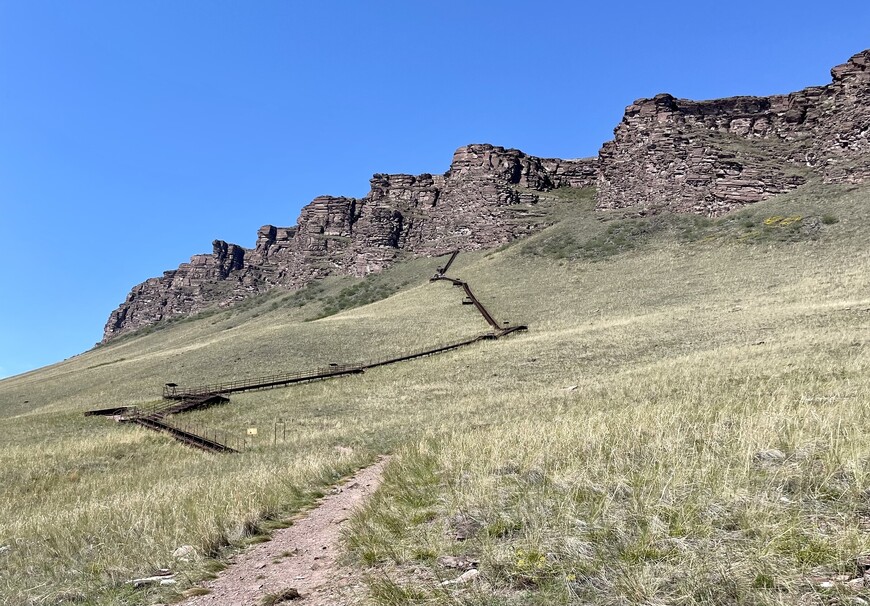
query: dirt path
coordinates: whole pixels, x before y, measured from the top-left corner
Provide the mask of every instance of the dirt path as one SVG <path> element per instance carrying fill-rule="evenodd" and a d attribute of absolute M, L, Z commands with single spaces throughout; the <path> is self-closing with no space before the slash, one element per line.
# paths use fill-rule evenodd
<path fill-rule="evenodd" d="M 332 494 L 323 498 L 315 509 L 289 527 L 274 532 L 270 541 L 253 546 L 235 557 L 228 568 L 216 579 L 203 584 L 211 593 L 190 598 L 182 602 L 182 606 L 261 606 L 264 596 L 295 588 L 301 597 L 285 603 L 303 606 L 336 606 L 356 604 L 362 598 L 361 589 L 353 576 L 340 570 L 336 562 L 339 551 L 339 536 L 341 524 L 380 484 L 387 458 L 381 458 L 378 462 L 359 471 Z"/>

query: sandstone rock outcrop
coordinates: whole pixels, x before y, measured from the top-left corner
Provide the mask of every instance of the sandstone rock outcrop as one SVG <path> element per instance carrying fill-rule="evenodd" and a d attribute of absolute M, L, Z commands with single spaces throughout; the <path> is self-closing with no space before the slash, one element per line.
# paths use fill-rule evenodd
<path fill-rule="evenodd" d="M 854 56 L 846 63 L 832 69 L 833 82 L 826 86 L 808 88 L 792 94 L 767 97 L 743 97 L 697 102 L 662 94 L 650 99 L 640 99 L 628 107 L 612 141 L 604 144 L 599 155 L 598 204 L 600 208 L 640 207 L 651 212 L 666 210 L 714 215 L 794 189 L 816 174 L 826 181 L 860 183 L 870 179 L 867 155 L 870 150 L 870 49 Z"/>
<path fill-rule="evenodd" d="M 369 194 L 362 199 L 320 196 L 302 209 L 295 227 L 262 226 L 253 249 L 215 240 L 212 255 L 195 255 L 190 262 L 134 287 L 124 302 L 111 315 L 104 330 L 104 342 L 116 336 L 168 319 L 185 316 L 215 305 L 228 306 L 251 295 L 277 287 L 294 289 L 331 274 L 367 275 L 390 266 L 400 254 L 436 255 L 458 248 L 465 250 L 484 248 L 506 242 L 542 227 L 533 210 L 538 198 L 536 193 L 563 186 L 581 187 L 595 185 L 597 159 L 564 160 L 535 158 L 517 150 L 481 144 L 458 148 L 448 171 L 443 175 L 374 174 Z"/>

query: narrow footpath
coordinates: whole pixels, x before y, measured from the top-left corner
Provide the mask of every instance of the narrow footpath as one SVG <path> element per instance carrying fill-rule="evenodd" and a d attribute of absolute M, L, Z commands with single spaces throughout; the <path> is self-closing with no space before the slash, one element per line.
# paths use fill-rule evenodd
<path fill-rule="evenodd" d="M 383 457 L 376 463 L 359 471 L 331 494 L 323 498 L 313 510 L 287 528 L 272 532 L 272 540 L 252 546 L 236 556 L 218 578 L 203 584 L 211 593 L 189 598 L 180 603 L 184 606 L 260 606 L 265 596 L 282 592 L 292 588 L 298 591 L 299 597 L 285 603 L 303 606 L 337 606 L 357 604 L 363 598 L 359 579 L 348 571 L 342 571 L 337 563 L 341 525 L 380 485 L 388 458 Z"/>

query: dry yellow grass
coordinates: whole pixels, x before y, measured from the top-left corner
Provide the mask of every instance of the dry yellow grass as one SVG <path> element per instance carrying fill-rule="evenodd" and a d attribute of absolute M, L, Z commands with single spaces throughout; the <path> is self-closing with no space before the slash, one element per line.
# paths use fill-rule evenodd
<path fill-rule="evenodd" d="M 497 317 L 530 324 L 529 333 L 355 376 L 272 391 L 233 395 L 232 404 L 183 416 L 240 435 L 252 424 L 268 437 L 277 418 L 287 424 L 287 439 L 273 446 L 267 437 L 242 455 L 221 457 L 190 451 L 159 435 L 80 415 L 87 408 L 154 401 L 163 382 L 195 383 L 367 359 L 482 332 L 486 326 L 449 286 L 426 282 L 438 261 L 418 260 L 377 279 L 414 285 L 383 301 L 315 321 L 320 306 L 275 307 L 275 297 L 104 347 L 38 372 L 0 382 L 0 506 L 6 514 L 0 523 L 1 595 L 10 605 L 80 599 L 96 605 L 166 599 L 167 593 L 132 592 L 123 581 L 171 562 L 171 551 L 183 543 L 197 546 L 200 556 L 180 567 L 193 579 L 202 574 L 226 543 L 242 544 L 264 519 L 281 518 L 311 499 L 320 488 L 384 451 L 397 451 L 384 488 L 366 511 L 354 519 L 346 540 L 353 563 L 370 568 L 372 599 L 384 603 L 598 603 L 605 604 L 798 603 L 827 600 L 844 588 L 820 589 L 810 578 L 846 574 L 855 555 L 870 549 L 865 523 L 870 443 L 868 438 L 866 337 L 870 322 L 870 281 L 864 223 L 868 191 L 817 187 L 756 206 L 755 231 L 766 216 L 836 216 L 837 220 L 791 242 L 763 235 L 742 241 L 723 222 L 688 240 L 668 225 L 627 251 L 604 245 L 609 225 L 594 218 L 583 195 L 559 211 L 561 224 L 497 252 L 460 256 L 455 268 Z M 466 552 L 481 556 L 482 582 L 468 589 L 404 583 L 415 567 L 431 567 L 437 577 L 451 574 L 433 561 L 439 554 Z M 477 529 L 474 538 L 457 542 L 451 532 L 459 521 Z"/>

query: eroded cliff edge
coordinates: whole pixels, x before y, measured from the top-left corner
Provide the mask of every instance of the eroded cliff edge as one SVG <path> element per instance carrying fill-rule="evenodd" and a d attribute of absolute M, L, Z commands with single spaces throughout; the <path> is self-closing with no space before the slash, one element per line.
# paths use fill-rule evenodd
<path fill-rule="evenodd" d="M 531 210 L 538 199 L 535 193 L 563 186 L 582 187 L 594 185 L 597 177 L 597 159 L 562 160 L 537 158 L 516 150 L 488 145 L 469 145 L 456 150 L 449 170 L 443 175 L 375 174 L 371 180 L 371 191 L 363 198 L 320 196 L 302 209 L 295 227 L 264 226 L 259 230 L 255 247 L 251 250 L 216 239 L 211 254 L 194 255 L 188 263 L 135 286 L 124 301 L 109 317 L 102 342 L 166 319 L 185 316 L 215 305 L 229 305 L 248 296 L 277 287 L 293 289 L 332 274 L 363 276 L 390 266 L 400 254 L 435 255 L 456 249 L 471 250 L 499 245 L 542 227 Z"/>

